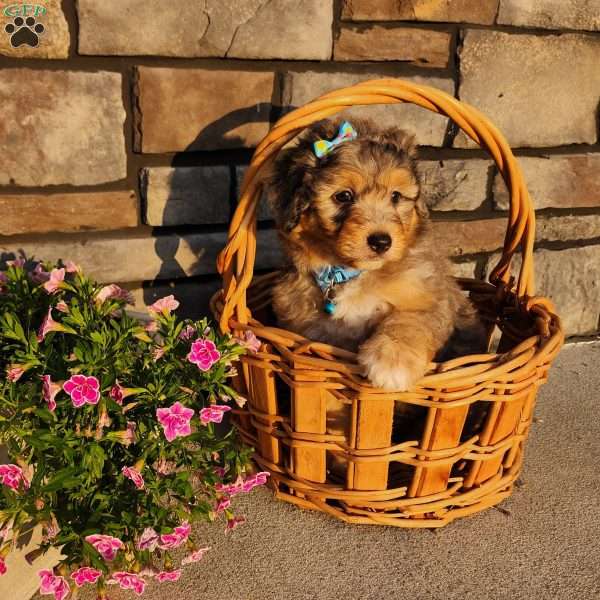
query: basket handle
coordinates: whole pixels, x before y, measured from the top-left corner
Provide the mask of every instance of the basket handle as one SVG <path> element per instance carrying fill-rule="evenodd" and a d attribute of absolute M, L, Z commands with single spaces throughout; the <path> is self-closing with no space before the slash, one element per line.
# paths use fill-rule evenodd
<path fill-rule="evenodd" d="M 510 208 L 502 255 L 489 277 L 491 283 L 512 286 L 510 267 L 513 256 L 519 248 L 522 254 L 522 261 L 517 281 L 516 295 L 525 301 L 534 294 L 533 250 L 535 227 L 535 214 L 520 168 L 505 138 L 493 124 L 475 108 L 438 89 L 401 80 L 382 79 L 367 81 L 325 94 L 280 118 L 256 149 L 243 181 L 240 200 L 229 227 L 228 242 L 217 259 L 217 268 L 223 279 L 224 298 L 220 323 L 221 331 L 230 331 L 229 320 L 234 314 L 238 322 L 247 323 L 251 315 L 246 303 L 246 291 L 252 279 L 256 253 L 256 210 L 262 191 L 261 173 L 274 161 L 280 149 L 309 125 L 355 105 L 390 104 L 408 102 L 449 117 L 475 142 L 490 153 L 509 190 Z"/>

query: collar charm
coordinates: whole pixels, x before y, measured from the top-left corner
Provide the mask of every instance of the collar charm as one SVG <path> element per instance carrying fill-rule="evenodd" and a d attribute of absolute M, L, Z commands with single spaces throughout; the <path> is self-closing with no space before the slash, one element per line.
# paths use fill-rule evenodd
<path fill-rule="evenodd" d="M 361 270 L 343 267 L 344 266 L 326 266 L 312 272 L 317 284 L 321 290 L 324 296 L 324 312 L 330 315 L 334 314 L 336 306 L 335 299 L 335 286 L 346 283 L 351 280 L 359 276 L 362 272 Z"/>

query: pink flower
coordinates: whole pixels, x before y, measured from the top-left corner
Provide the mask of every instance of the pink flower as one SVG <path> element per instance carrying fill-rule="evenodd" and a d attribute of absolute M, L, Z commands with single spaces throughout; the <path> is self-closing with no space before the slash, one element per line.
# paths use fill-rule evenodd
<path fill-rule="evenodd" d="M 133 467 L 123 467 L 122 472 L 124 476 L 132 480 L 137 489 L 144 489 L 144 480 L 141 474 L 138 470 Z"/>
<path fill-rule="evenodd" d="M 267 478 L 270 474 L 267 472 L 260 472 L 246 479 L 243 484 L 243 491 L 247 493 L 255 487 L 266 484 Z"/>
<path fill-rule="evenodd" d="M 221 355 L 212 341 L 207 339 L 199 339 L 192 343 L 190 352 L 187 356 L 187 360 L 192 363 L 197 365 L 200 370 L 204 371 L 208 371 L 214 363 L 215 363 L 220 359 Z"/>
<path fill-rule="evenodd" d="M 57 536 L 60 531 L 60 528 L 57 522 L 55 517 L 53 517 L 51 522 L 45 524 L 43 531 L 43 541 L 47 542 L 53 539 Z"/>
<path fill-rule="evenodd" d="M 4 557 L 1 557 L 0 555 L 0 576 L 5 574 L 7 571 L 7 569 Z"/>
<path fill-rule="evenodd" d="M 45 338 L 48 333 L 53 332 L 64 332 L 68 330 L 65 327 L 59 323 L 53 320 L 51 312 L 53 307 L 49 307 L 48 312 L 41 325 L 39 331 L 38 329 L 37 341 L 42 342 Z"/>
<path fill-rule="evenodd" d="M 251 330 L 246 330 L 239 336 L 235 336 L 234 339 L 242 346 L 254 353 L 259 351 L 261 346 L 261 342 Z"/>
<path fill-rule="evenodd" d="M 50 274 L 43 267 L 42 263 L 38 263 L 30 274 L 31 280 L 35 283 L 42 283 L 47 282 L 50 278 Z"/>
<path fill-rule="evenodd" d="M 56 293 L 62 286 L 65 276 L 65 268 L 58 269 L 54 268 L 50 273 L 50 278 L 43 285 L 44 289 L 50 294 Z"/>
<path fill-rule="evenodd" d="M 102 304 L 105 300 L 110 299 L 123 300 L 130 305 L 134 305 L 135 303 L 133 295 L 129 291 L 122 288 L 115 284 L 111 284 L 103 287 L 95 296 L 95 302 L 98 304 Z"/>
<path fill-rule="evenodd" d="M 108 535 L 96 534 L 86 536 L 85 541 L 91 544 L 102 557 L 104 560 L 109 561 L 113 560 L 120 549 L 124 548 L 124 543 L 119 539 Z"/>
<path fill-rule="evenodd" d="M 53 571 L 45 569 L 38 572 L 38 576 L 40 577 L 40 595 L 54 595 L 56 600 L 63 600 L 70 592 L 70 588 L 67 581 L 64 577 L 54 575 Z"/>
<path fill-rule="evenodd" d="M 218 405 L 212 405 L 209 407 L 203 408 L 199 414 L 200 420 L 203 425 L 206 425 L 210 422 L 221 423 L 223 418 L 224 413 L 231 410 L 230 406 Z"/>
<path fill-rule="evenodd" d="M 150 333 L 154 333 L 159 330 L 158 329 L 158 324 L 154 319 L 146 324 L 144 328 L 146 332 Z"/>
<path fill-rule="evenodd" d="M 179 307 L 180 303 L 175 299 L 173 295 L 169 295 L 156 301 L 152 305 L 147 308 L 150 313 L 161 313 L 165 315 L 170 315 L 171 311 L 175 310 Z"/>
<path fill-rule="evenodd" d="M 179 580 L 181 574 L 181 570 L 175 570 L 171 571 L 164 571 L 159 573 L 154 576 L 160 583 L 167 581 L 173 582 Z"/>
<path fill-rule="evenodd" d="M 192 326 L 188 324 L 185 328 L 183 328 L 178 337 L 183 340 L 188 340 L 192 338 L 195 334 L 196 333 L 196 329 Z"/>
<path fill-rule="evenodd" d="M 176 548 L 183 544 L 188 538 L 191 528 L 191 527 L 187 521 L 174 529 L 173 533 L 161 535 L 159 547 L 162 549 L 171 549 Z"/>
<path fill-rule="evenodd" d="M 227 509 L 231 506 L 231 500 L 228 498 L 224 498 L 220 500 L 219 500 L 214 510 L 218 513 L 222 512 Z"/>
<path fill-rule="evenodd" d="M 68 260 L 64 262 L 65 268 L 68 273 L 72 273 L 79 272 L 81 271 L 81 267 L 70 260 Z"/>
<path fill-rule="evenodd" d="M 152 353 L 154 362 L 158 361 L 165 354 L 166 350 L 164 347 L 158 346 L 152 350 Z"/>
<path fill-rule="evenodd" d="M 159 541 L 159 534 L 152 528 L 148 526 L 142 533 L 136 545 L 137 549 L 141 551 L 148 550 L 152 553 L 156 548 Z"/>
<path fill-rule="evenodd" d="M 270 474 L 267 472 L 260 472 L 245 479 L 245 480 L 240 477 L 234 483 L 225 485 L 220 483 L 215 486 L 216 491 L 231 496 L 244 492 L 247 493 L 257 486 L 266 484 L 267 478 Z"/>
<path fill-rule="evenodd" d="M 123 390 L 124 389 L 119 383 L 117 379 L 110 391 L 110 397 L 118 404 L 122 406 L 124 397 Z"/>
<path fill-rule="evenodd" d="M 12 464 L 2 464 L 0 467 L 0 483 L 14 490 L 18 490 L 20 485 L 22 485 L 24 489 L 29 489 L 30 485 L 29 481 L 25 477 L 22 470 L 19 466 Z"/>
<path fill-rule="evenodd" d="M 8 266 L 12 266 L 16 268 L 21 268 L 25 265 L 26 261 L 22 258 L 17 259 L 5 261 Z"/>
<path fill-rule="evenodd" d="M 158 420 L 163 427 L 164 433 L 167 440 L 171 442 L 177 437 L 184 437 L 191 434 L 190 420 L 194 414 L 194 410 L 184 407 L 180 402 L 176 402 L 170 407 L 157 409 L 156 413 Z"/>
<path fill-rule="evenodd" d="M 73 406 L 77 408 L 82 406 L 87 403 L 93 405 L 97 404 L 100 397 L 99 386 L 99 382 L 97 378 L 93 376 L 87 376 L 79 374 L 73 376 L 63 384 L 63 390 L 71 397 Z"/>
<path fill-rule="evenodd" d="M 51 381 L 50 375 L 43 375 L 42 378 L 43 384 L 42 391 L 44 400 L 48 405 L 49 410 L 53 412 L 56 408 L 56 403 L 55 398 L 61 389 L 60 385 Z"/>
<path fill-rule="evenodd" d="M 181 564 L 184 565 L 191 564 L 197 562 L 202 559 L 204 555 L 210 548 L 206 547 L 199 549 L 193 551 L 193 552 L 182 559 Z"/>
<path fill-rule="evenodd" d="M 234 529 L 238 526 L 242 524 L 246 521 L 245 517 L 241 516 L 235 516 L 229 519 L 228 519 L 225 532 L 227 533 L 228 532 Z"/>
<path fill-rule="evenodd" d="M 136 574 L 121 571 L 119 572 L 114 572 L 108 583 L 118 583 L 121 589 L 131 589 L 138 595 L 142 595 L 146 584 L 144 580 Z"/>
<path fill-rule="evenodd" d="M 7 371 L 7 378 L 9 382 L 17 382 L 24 373 L 26 369 L 24 369 L 22 365 L 10 365 Z"/>
<path fill-rule="evenodd" d="M 78 588 L 83 586 L 85 583 L 95 584 L 97 580 L 101 577 L 103 571 L 93 568 L 84 566 L 75 571 L 71 573 L 71 577 L 75 582 Z"/>
<path fill-rule="evenodd" d="M 162 458 L 157 461 L 155 467 L 157 472 L 162 475 L 169 475 L 175 472 L 176 468 L 176 463 L 172 461 L 168 461 Z"/>

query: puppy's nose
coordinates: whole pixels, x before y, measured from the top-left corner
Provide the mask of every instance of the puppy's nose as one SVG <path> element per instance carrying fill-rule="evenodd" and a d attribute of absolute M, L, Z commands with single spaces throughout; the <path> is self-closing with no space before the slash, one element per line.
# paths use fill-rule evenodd
<path fill-rule="evenodd" d="M 392 241 L 390 235 L 386 233 L 375 233 L 368 236 L 367 241 L 369 247 L 379 254 L 385 253 L 391 246 Z"/>

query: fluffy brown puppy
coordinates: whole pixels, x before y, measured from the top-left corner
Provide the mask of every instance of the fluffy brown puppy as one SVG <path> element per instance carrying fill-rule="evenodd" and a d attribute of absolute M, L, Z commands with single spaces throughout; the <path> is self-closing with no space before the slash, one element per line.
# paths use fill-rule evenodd
<path fill-rule="evenodd" d="M 320 159 L 315 152 L 314 141 L 331 140 L 339 133 L 340 121 L 324 121 L 314 126 L 302 135 L 296 145 L 282 152 L 275 163 L 267 188 L 284 248 L 291 262 L 273 289 L 273 307 L 281 325 L 304 336 L 358 352 L 358 360 L 373 385 L 387 389 L 408 390 L 425 374 L 428 364 L 444 347 L 451 338 L 465 337 L 464 332 L 480 331 L 474 310 L 451 276 L 449 263 L 429 232 L 426 206 L 422 198 L 414 164 L 416 153 L 413 137 L 398 128 L 378 129 L 369 121 L 352 119 L 356 137 L 337 144 Z M 322 290 L 318 276 L 326 266 L 337 266 L 361 272 L 347 281 Z"/>

